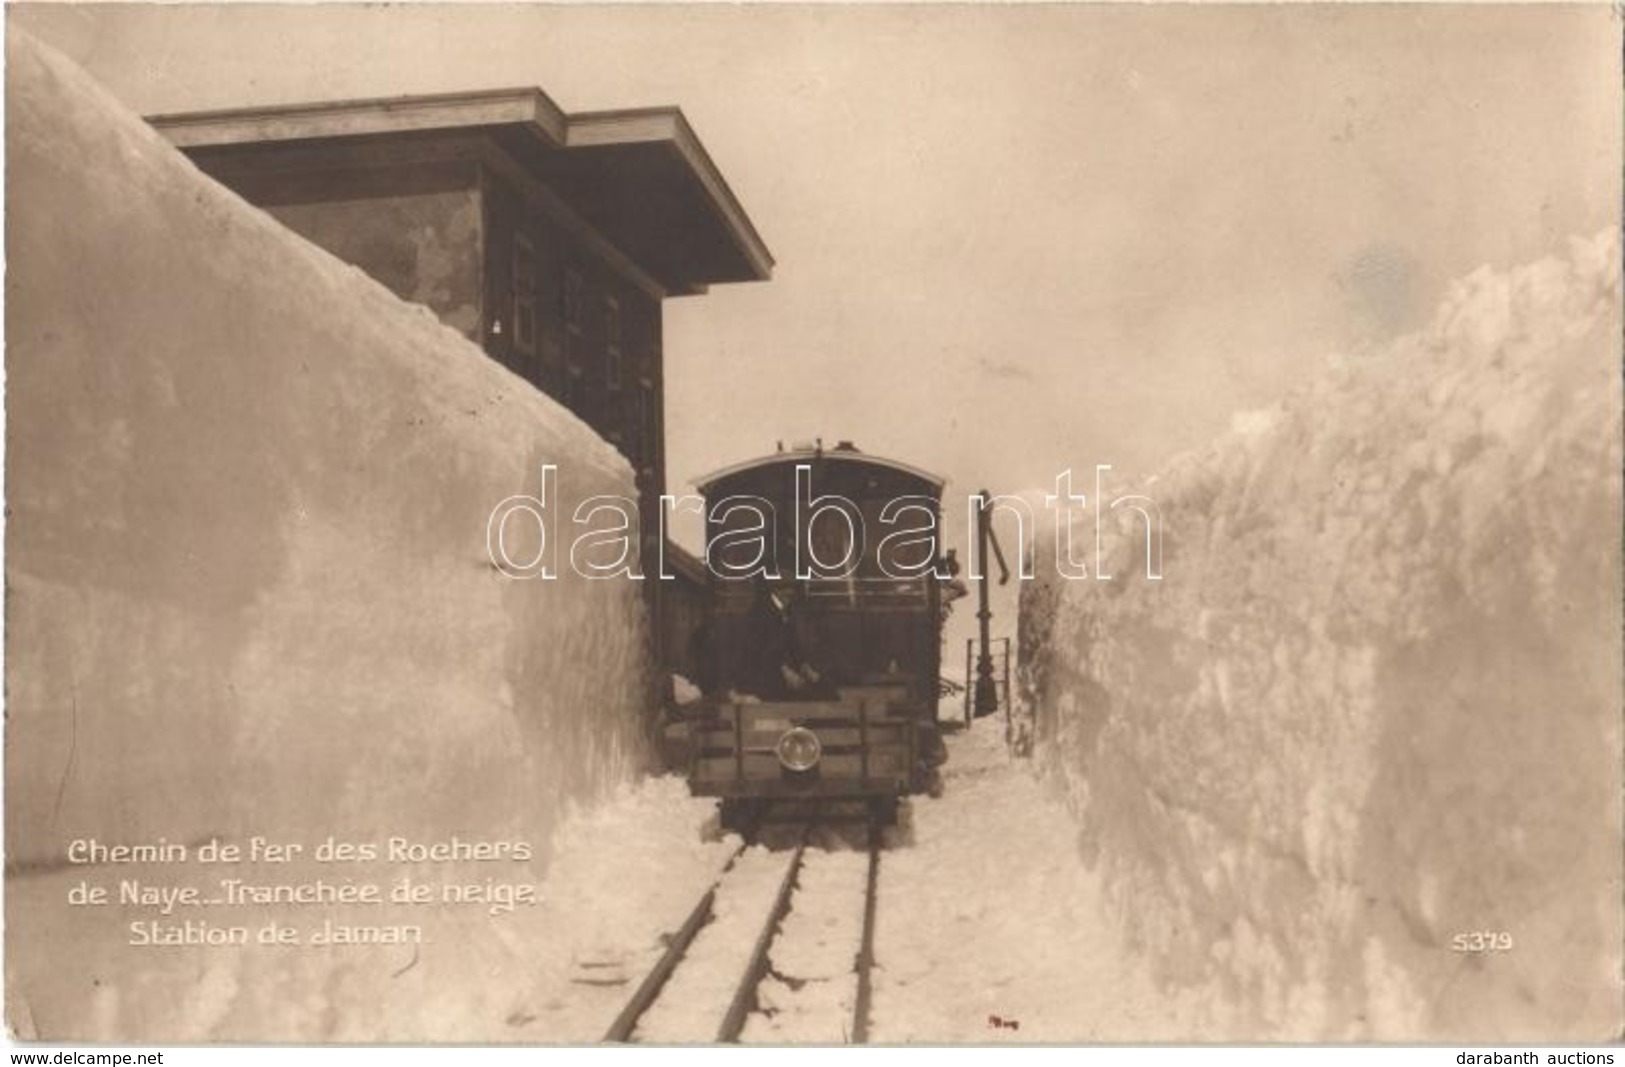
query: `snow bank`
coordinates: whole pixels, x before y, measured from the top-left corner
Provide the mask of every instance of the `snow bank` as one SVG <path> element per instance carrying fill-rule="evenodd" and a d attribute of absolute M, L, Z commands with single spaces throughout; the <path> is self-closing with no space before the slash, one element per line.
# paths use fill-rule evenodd
<path fill-rule="evenodd" d="M 1510 273 L 1482 269 L 1456 284 L 1428 329 L 1367 360 L 1343 363 L 1269 412 L 1250 413 L 1208 451 L 1182 459 L 1146 489 L 1166 519 L 1162 581 L 1145 580 L 1139 531 L 1115 538 L 1107 570 L 1116 580 L 1036 583 L 1023 596 L 1023 678 L 1041 754 L 1081 817 L 1080 849 L 1108 886 L 1111 917 L 1171 989 L 1204 989 L 1221 1033 L 1258 1038 L 1608 1039 L 1620 1032 L 1621 744 L 1619 250 L 1611 233 Z"/>
<path fill-rule="evenodd" d="M 223 875 L 275 885 L 316 879 L 530 884 L 544 875 L 552 832 L 567 811 L 628 780 L 643 763 L 643 621 L 632 582 L 511 581 L 491 568 L 485 546 L 487 515 L 502 498 L 537 491 L 541 464 L 558 463 L 561 506 L 598 493 L 634 496 L 630 469 L 589 429 L 438 323 L 214 185 L 77 69 L 13 28 L 8 41 L 7 951 L 8 1021 L 26 1037 L 105 1040 L 472 1038 L 500 1034 L 508 1000 L 533 971 L 536 948 L 513 935 L 522 910 L 495 917 L 482 907 L 383 906 L 367 912 L 367 923 L 422 923 L 428 943 L 384 948 L 154 948 L 127 945 L 127 923 L 166 916 L 129 906 L 69 907 L 65 895 L 77 882 L 214 886 Z M 246 842 L 254 835 L 307 846 L 303 858 L 289 864 L 69 866 L 70 842 Z M 329 835 L 355 842 L 525 841 L 530 861 L 322 865 L 310 853 Z M 167 917 L 258 925 L 268 918 L 320 920 L 321 911 L 200 908 Z"/>

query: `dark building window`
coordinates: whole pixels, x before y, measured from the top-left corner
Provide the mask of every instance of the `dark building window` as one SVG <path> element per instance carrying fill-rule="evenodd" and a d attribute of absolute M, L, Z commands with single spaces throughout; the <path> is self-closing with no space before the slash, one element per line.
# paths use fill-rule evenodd
<path fill-rule="evenodd" d="M 637 384 L 637 399 L 635 417 L 635 430 L 638 453 L 635 460 L 649 468 L 650 472 L 657 457 L 659 436 L 658 417 L 658 399 L 656 395 L 649 361 L 645 359 Z"/>
<path fill-rule="evenodd" d="M 620 390 L 622 382 L 622 321 L 620 305 L 613 297 L 606 297 L 604 309 L 605 362 L 605 379 L 607 388 L 611 390 Z"/>
<path fill-rule="evenodd" d="M 650 345 L 647 355 L 642 361 L 639 388 L 644 400 L 643 409 L 640 413 L 640 425 L 648 443 L 648 457 L 653 460 L 658 456 L 662 437 L 660 398 L 656 385 L 661 359 L 661 347 L 657 338 Z"/>
<path fill-rule="evenodd" d="M 583 398 L 580 379 L 581 371 L 578 353 L 581 342 L 579 333 L 571 330 L 566 332 L 562 342 L 562 349 L 564 369 L 562 377 L 560 398 L 568 408 L 580 415 L 580 403 Z"/>
<path fill-rule="evenodd" d="M 563 371 L 561 389 L 561 398 L 567 406 L 578 414 L 583 414 L 580 409 L 583 396 L 581 385 L 581 352 L 584 344 L 582 333 L 583 279 L 578 267 L 566 267 L 561 276 L 560 291 L 560 317 L 564 326 L 562 342 Z"/>
<path fill-rule="evenodd" d="M 534 354 L 536 346 L 536 309 L 537 271 L 535 251 L 530 241 L 523 236 L 517 236 L 514 244 L 512 277 L 513 291 L 513 324 L 514 344 L 517 351 L 526 354 Z"/>
<path fill-rule="evenodd" d="M 560 316 L 567 330 L 572 333 L 579 334 L 582 328 L 583 280 L 580 271 L 573 267 L 567 267 L 562 275 L 560 301 Z"/>

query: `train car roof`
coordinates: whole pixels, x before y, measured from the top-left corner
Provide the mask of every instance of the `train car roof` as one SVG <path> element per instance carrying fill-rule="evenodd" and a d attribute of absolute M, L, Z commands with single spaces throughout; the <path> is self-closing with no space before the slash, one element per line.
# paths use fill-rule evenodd
<path fill-rule="evenodd" d="M 717 483 L 732 476 L 756 469 L 782 464 L 815 461 L 828 461 L 852 463 L 885 468 L 916 478 L 931 485 L 939 492 L 944 488 L 945 479 L 913 466 L 849 448 L 838 447 L 833 449 L 791 448 L 728 466 L 696 480 L 695 485 L 706 496 Z"/>

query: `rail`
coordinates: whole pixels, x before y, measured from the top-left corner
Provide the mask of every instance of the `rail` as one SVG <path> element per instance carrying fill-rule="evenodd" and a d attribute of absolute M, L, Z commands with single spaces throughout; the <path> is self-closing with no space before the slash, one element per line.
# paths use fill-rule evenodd
<path fill-rule="evenodd" d="M 763 978 L 771 971 L 771 953 L 797 895 L 806 852 L 817 823 L 803 825 L 793 853 L 780 880 L 773 903 L 758 932 L 749 957 L 720 1022 L 714 1041 L 725 1044 L 738 1043 L 751 1016 L 760 1008 L 758 991 Z M 700 931 L 713 921 L 716 898 L 747 847 L 741 843 L 669 941 L 666 948 L 606 1031 L 603 1041 L 620 1043 L 638 1041 L 638 1023 L 658 1000 L 685 959 Z M 841 1028 L 850 1043 L 864 1043 L 868 1040 L 873 993 L 874 935 L 878 905 L 879 864 L 883 837 L 880 823 L 872 817 L 867 824 L 868 849 L 862 931 L 852 963 L 856 986 L 851 1018 Z"/>

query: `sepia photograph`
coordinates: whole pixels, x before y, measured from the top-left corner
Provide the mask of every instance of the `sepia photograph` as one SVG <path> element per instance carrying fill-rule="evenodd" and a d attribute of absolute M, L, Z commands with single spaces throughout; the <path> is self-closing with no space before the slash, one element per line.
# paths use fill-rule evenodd
<path fill-rule="evenodd" d="M 12 1046 L 1264 1045 L 1613 1046 L 1625 1038 L 1625 612 L 1622 608 L 1622 16 L 1608 3 L 9 4 L 5 9 L 4 1022 Z"/>

